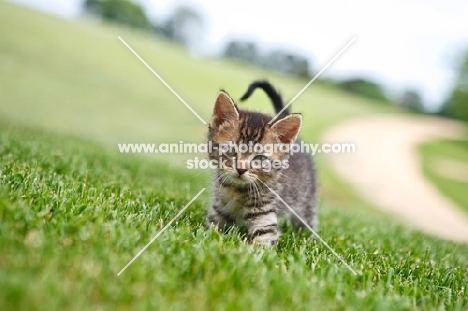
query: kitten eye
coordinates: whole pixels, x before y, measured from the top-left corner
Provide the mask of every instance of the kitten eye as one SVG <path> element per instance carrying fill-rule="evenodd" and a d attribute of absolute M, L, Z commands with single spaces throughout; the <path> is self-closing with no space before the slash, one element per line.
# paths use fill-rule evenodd
<path fill-rule="evenodd" d="M 229 147 L 231 148 L 227 148 L 229 149 L 225 151 L 224 154 L 228 156 L 233 157 L 237 155 L 237 152 L 235 148 L 233 147 Z"/>
<path fill-rule="evenodd" d="M 266 160 L 269 160 L 267 159 L 269 158 L 264 155 L 257 155 L 252 159 L 254 160 L 262 162 Z"/>

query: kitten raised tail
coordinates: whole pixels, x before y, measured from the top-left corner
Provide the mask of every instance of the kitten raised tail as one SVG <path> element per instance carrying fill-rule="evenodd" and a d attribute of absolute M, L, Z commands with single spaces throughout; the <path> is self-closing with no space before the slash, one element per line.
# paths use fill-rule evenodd
<path fill-rule="evenodd" d="M 239 100 L 243 101 L 247 100 L 253 93 L 255 89 L 259 88 L 263 90 L 268 96 L 272 102 L 276 113 L 278 113 L 284 108 L 284 104 L 281 96 L 276 90 L 268 81 L 264 80 L 256 80 L 250 84 L 246 92 Z M 285 115 L 290 114 L 289 107 L 284 110 L 280 117 L 284 117 Z"/>

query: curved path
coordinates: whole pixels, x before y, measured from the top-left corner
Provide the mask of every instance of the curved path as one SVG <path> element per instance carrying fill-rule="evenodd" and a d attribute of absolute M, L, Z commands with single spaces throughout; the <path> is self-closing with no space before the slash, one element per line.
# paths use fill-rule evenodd
<path fill-rule="evenodd" d="M 417 151 L 417 145 L 425 141 L 437 138 L 458 138 L 465 129 L 457 122 L 438 118 L 396 115 L 379 115 L 349 121 L 332 128 L 323 136 L 322 141 L 329 143 L 354 143 L 356 147 L 356 152 L 352 154 L 327 154 L 332 165 L 340 176 L 355 187 L 363 197 L 382 209 L 398 215 L 409 223 L 427 233 L 449 240 L 468 242 L 468 215 L 464 213 L 447 198 L 440 193 L 437 188 L 425 179 Z"/>

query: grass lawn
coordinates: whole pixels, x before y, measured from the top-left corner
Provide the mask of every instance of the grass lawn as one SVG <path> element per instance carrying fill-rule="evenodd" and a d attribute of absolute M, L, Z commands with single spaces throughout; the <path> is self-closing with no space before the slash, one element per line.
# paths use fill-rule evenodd
<path fill-rule="evenodd" d="M 124 142 L 140 143 L 202 142 L 207 128 L 181 104 L 117 39 L 120 34 L 205 120 L 209 118 L 218 89 L 223 87 L 238 99 L 252 79 L 267 78 L 280 87 L 286 99 L 293 97 L 307 82 L 218 59 L 191 58 L 183 49 L 140 32 L 83 21 L 65 21 L 0 1 L 0 310 L 314 310 L 393 310 L 432 309 L 466 310 L 468 306 L 468 246 L 439 240 L 410 230 L 365 203 L 330 170 L 324 157 L 317 157 L 321 184 L 321 236 L 361 275 L 353 276 L 319 241 L 310 241 L 306 233 L 292 232 L 288 224 L 278 245 L 272 249 L 250 248 L 239 233 L 220 234 L 204 225 L 205 208 L 210 200 L 210 192 L 206 192 L 118 278 L 118 273 L 133 257 L 202 187 L 209 186 L 209 172 L 186 171 L 184 156 L 146 157 L 118 153 L 116 144 Z M 399 113 L 396 108 L 345 94 L 327 86 L 314 83 L 293 105 L 293 111 L 303 112 L 305 123 L 301 136 L 312 143 L 326 128 L 344 119 L 382 113 Z M 268 100 L 259 92 L 246 104 L 261 111 L 273 111 Z"/>
<path fill-rule="evenodd" d="M 308 240 L 306 234 L 293 233 L 287 225 L 278 246 L 272 249 L 249 248 L 238 233 L 221 234 L 203 225 L 205 205 L 210 201 L 206 192 L 120 276 L 116 275 L 139 250 L 202 188 L 208 176 L 192 174 L 134 156 L 121 155 L 97 145 L 74 138 L 57 136 L 27 129 L 2 125 L 0 129 L 0 245 L 0 310 L 123 310 L 127 309 L 194 310 L 312 310 L 391 310 L 432 309 L 463 310 L 467 309 L 468 246 L 437 240 L 393 224 L 386 216 L 358 205 L 345 208 L 326 202 L 322 204 L 321 235 L 361 275 L 353 276 L 320 242 Z"/>
<path fill-rule="evenodd" d="M 422 159 L 423 169 L 429 180 L 434 183 L 441 192 L 452 200 L 456 204 L 468 212 L 468 160 L 468 136 L 466 140 L 438 140 L 425 143 L 419 147 Z M 446 165 L 441 166 L 441 162 L 446 160 L 455 161 L 455 163 L 449 167 Z M 454 178 L 448 174 L 458 175 L 459 178 Z M 463 167 L 457 169 L 457 163 Z"/>

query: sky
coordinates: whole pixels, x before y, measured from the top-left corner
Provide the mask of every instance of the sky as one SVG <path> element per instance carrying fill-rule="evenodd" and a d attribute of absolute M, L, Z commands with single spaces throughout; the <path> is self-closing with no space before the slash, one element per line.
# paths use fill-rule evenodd
<path fill-rule="evenodd" d="M 407 88 L 416 89 L 421 93 L 429 109 L 435 109 L 446 97 L 452 85 L 454 63 L 462 48 L 468 48 L 468 0 L 400 0 L 386 1 L 364 0 L 338 0 L 316 1 L 292 0 L 285 1 L 243 0 L 230 1 L 174 0 L 135 0 L 146 8 L 148 16 L 157 21 L 163 21 L 174 8 L 180 5 L 188 5 L 200 12 L 204 16 L 206 36 L 203 43 L 205 50 L 214 53 L 221 51 L 225 43 L 231 39 L 246 39 L 256 41 L 263 47 L 286 47 L 293 51 L 297 51 L 310 59 L 313 69 L 317 72 L 324 66 L 355 36 L 355 41 L 322 75 L 331 77 L 342 78 L 361 76 L 370 78 L 384 85 L 393 95 Z M 14 0 L 20 3 L 35 7 L 44 11 L 72 18 L 80 14 L 82 0 Z"/>

